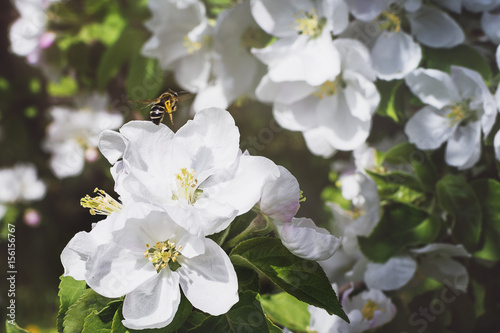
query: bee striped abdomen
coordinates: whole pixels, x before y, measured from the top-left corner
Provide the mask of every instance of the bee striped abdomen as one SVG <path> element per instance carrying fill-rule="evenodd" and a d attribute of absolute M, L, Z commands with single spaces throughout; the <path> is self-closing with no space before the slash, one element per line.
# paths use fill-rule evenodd
<path fill-rule="evenodd" d="M 150 111 L 150 117 L 151 121 L 157 125 L 159 125 L 161 122 L 163 118 L 165 112 L 165 108 L 163 105 L 159 104 L 154 104 Z"/>

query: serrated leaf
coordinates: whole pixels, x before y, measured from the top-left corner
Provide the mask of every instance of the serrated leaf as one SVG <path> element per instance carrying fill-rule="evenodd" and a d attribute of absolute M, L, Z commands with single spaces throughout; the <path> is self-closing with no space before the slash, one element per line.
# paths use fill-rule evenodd
<path fill-rule="evenodd" d="M 192 329 L 193 329 L 201 325 L 203 322 L 209 316 L 197 311 L 192 311 L 191 313 L 186 320 L 183 325 L 176 333 L 185 333 Z"/>
<path fill-rule="evenodd" d="M 411 164 L 415 158 L 415 154 L 419 151 L 414 144 L 407 142 L 400 143 L 390 148 L 387 152 L 383 153 L 383 161 L 392 164 Z"/>
<path fill-rule="evenodd" d="M 258 274 L 254 270 L 244 267 L 240 266 L 236 266 L 235 269 L 238 279 L 238 291 L 243 292 L 247 290 L 251 290 L 256 292 L 260 292 L 260 282 Z"/>
<path fill-rule="evenodd" d="M 490 66 L 484 57 L 477 51 L 469 45 L 463 44 L 450 49 L 443 49 L 425 48 L 425 56 L 427 65 L 426 68 L 432 68 L 441 70 L 449 73 L 451 65 L 466 67 L 479 72 L 485 81 L 489 81 L 492 78 Z"/>
<path fill-rule="evenodd" d="M 427 244 L 433 241 L 438 235 L 440 228 L 440 221 L 437 217 L 410 205 L 402 203 L 394 203 L 384 206 L 383 214 L 379 222 L 371 234 L 367 237 L 358 237 L 358 242 L 361 250 L 366 257 L 375 262 L 385 262 L 400 251 L 409 246 L 421 244 Z"/>
<path fill-rule="evenodd" d="M 471 185 L 478 199 L 478 201 L 481 207 L 483 218 L 483 228 L 481 238 L 481 249 L 473 254 L 475 256 L 482 259 L 500 261 L 500 188 L 500 184 L 498 181 L 491 179 L 483 179 L 472 182 Z"/>
<path fill-rule="evenodd" d="M 64 333 L 78 333 L 82 332 L 85 320 L 86 317 L 94 311 L 98 312 L 103 309 L 103 308 L 114 299 L 107 298 L 100 295 L 91 289 L 86 289 L 78 299 L 69 308 L 64 318 L 63 325 L 64 329 L 63 330 Z"/>
<path fill-rule="evenodd" d="M 187 332 L 191 333 L 201 333 L 238 332 L 260 332 L 265 333 L 269 332 L 267 320 L 262 310 L 259 300 L 259 295 L 256 293 L 251 291 L 247 291 L 239 295 L 239 301 L 229 310 L 227 314 L 214 317 L 209 317 L 201 323 L 201 325 Z"/>
<path fill-rule="evenodd" d="M 310 315 L 307 303 L 302 302 L 290 295 L 284 292 L 272 295 L 263 295 L 261 298 L 261 303 L 265 313 L 272 321 L 278 324 L 294 331 L 306 332 L 310 321 Z"/>
<path fill-rule="evenodd" d="M 58 294 L 60 303 L 56 321 L 56 325 L 58 332 L 63 332 L 63 321 L 67 311 L 71 305 L 75 303 L 85 290 L 86 289 L 86 285 L 85 281 L 78 281 L 68 276 L 61 276 L 60 279 L 59 290 Z"/>
<path fill-rule="evenodd" d="M 112 333 L 169 333 L 174 332 L 179 329 L 190 315 L 192 311 L 192 306 L 181 291 L 181 301 L 178 308 L 176 313 L 171 323 L 163 328 L 153 329 L 143 329 L 139 330 L 129 329 L 125 327 L 122 323 L 123 318 L 122 314 L 121 307 L 116 312 L 112 322 Z"/>
<path fill-rule="evenodd" d="M 453 219 L 452 234 L 458 243 L 462 243 L 469 252 L 473 252 L 477 249 L 482 227 L 482 213 L 480 204 L 474 191 L 471 186 L 467 183 L 465 179 L 459 176 L 450 174 L 445 176 L 437 182 L 436 189 L 437 196 L 440 207 L 449 214 Z"/>
<path fill-rule="evenodd" d="M 107 333 L 111 332 L 111 327 L 112 323 L 110 322 L 104 323 L 99 317 L 97 313 L 97 311 L 93 310 L 85 319 L 83 327 L 82 333 Z"/>
<path fill-rule="evenodd" d="M 242 242 L 235 247 L 230 255 L 231 260 L 234 264 L 249 267 L 265 275 L 274 283 L 285 291 L 302 301 L 324 309 L 330 313 L 338 316 L 347 321 L 348 319 L 342 308 L 332 287 L 320 265 L 316 262 L 302 259 L 291 254 L 286 247 L 284 247 L 279 239 L 262 237 L 260 238 L 255 238 Z"/>

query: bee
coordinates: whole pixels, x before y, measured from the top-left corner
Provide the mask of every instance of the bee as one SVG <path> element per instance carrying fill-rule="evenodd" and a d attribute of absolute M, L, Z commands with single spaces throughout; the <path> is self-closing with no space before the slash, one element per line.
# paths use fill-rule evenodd
<path fill-rule="evenodd" d="M 176 111 L 178 102 L 181 99 L 185 96 L 189 95 L 189 93 L 185 91 L 176 92 L 171 89 L 167 89 L 169 90 L 165 92 L 158 97 L 154 99 L 135 101 L 132 103 L 137 104 L 142 104 L 151 107 L 150 112 L 150 119 L 154 124 L 159 125 L 162 121 L 164 117 L 165 113 L 169 116 L 171 124 L 174 125 L 172 113 Z"/>

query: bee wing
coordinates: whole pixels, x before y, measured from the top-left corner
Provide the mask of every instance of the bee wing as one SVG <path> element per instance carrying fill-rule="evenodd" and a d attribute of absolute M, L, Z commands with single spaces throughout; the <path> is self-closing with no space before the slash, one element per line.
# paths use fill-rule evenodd
<path fill-rule="evenodd" d="M 188 100 L 194 97 L 194 94 L 190 93 L 186 91 L 179 91 L 178 93 L 177 91 L 178 97 L 178 101 L 183 101 Z"/>
<path fill-rule="evenodd" d="M 128 103 L 134 107 L 140 110 L 145 110 L 143 109 L 149 108 L 154 104 L 156 103 L 158 99 L 156 98 L 157 99 L 153 99 L 135 100 L 130 100 Z"/>

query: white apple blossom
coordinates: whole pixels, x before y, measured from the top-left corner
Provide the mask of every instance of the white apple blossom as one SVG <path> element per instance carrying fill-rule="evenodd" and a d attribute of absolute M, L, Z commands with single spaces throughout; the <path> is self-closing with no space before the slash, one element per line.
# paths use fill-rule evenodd
<path fill-rule="evenodd" d="M 418 42 L 433 48 L 451 48 L 464 42 L 464 33 L 458 24 L 446 13 L 435 7 L 423 5 L 421 1 L 403 0 L 405 1 L 387 0 L 372 1 L 364 0 L 347 0 L 352 13 L 359 21 L 353 22 L 346 33 L 348 37 L 356 37 L 370 46 L 373 65 L 378 77 L 385 80 L 401 79 L 418 67 L 423 54 L 418 43 L 413 40 L 412 34 Z M 411 35 L 401 29 L 405 21 L 409 21 Z"/>
<path fill-rule="evenodd" d="M 405 126 L 405 130 L 410 142 L 415 144 L 420 149 L 430 150 L 436 149 L 446 142 L 445 159 L 447 163 L 460 169 L 466 169 L 471 167 L 479 160 L 481 153 L 481 128 L 485 137 L 489 134 L 495 121 L 497 110 L 495 101 L 478 72 L 461 67 L 451 66 L 451 75 L 435 69 L 418 69 L 406 77 L 405 81 L 411 91 L 427 105 L 412 116 Z"/>
<path fill-rule="evenodd" d="M 456 245 L 441 243 L 433 243 L 418 249 L 412 249 L 411 251 L 417 258 L 419 262 L 418 267 L 419 272 L 440 282 L 446 283 L 461 291 L 466 292 L 469 279 L 467 269 L 459 262 L 451 258 L 454 257 L 470 257 L 470 255 L 461 244 Z"/>
<path fill-rule="evenodd" d="M 207 235 L 221 231 L 226 228 L 235 217 L 248 211 L 259 201 L 263 184 L 268 180 L 279 176 L 279 171 L 276 165 L 266 158 L 241 154 L 239 147 L 239 132 L 230 114 L 222 108 L 203 109 L 196 114 L 193 120 L 189 121 L 174 134 L 165 124 L 156 125 L 149 121 L 133 121 L 126 124 L 120 129 L 120 133 L 112 131 L 106 131 L 101 134 L 99 145 L 100 150 L 109 161 L 114 164 L 113 173 L 115 180 L 115 189 L 121 196 L 129 197 L 133 201 L 147 202 L 164 208 L 175 221 L 193 233 Z"/>
<path fill-rule="evenodd" d="M 302 132 L 309 150 L 314 154 L 326 157 L 330 156 L 337 150 L 352 150 L 364 143 L 370 132 L 372 116 L 376 109 L 380 100 L 380 96 L 374 84 L 375 76 L 370 65 L 370 57 L 367 48 L 359 42 L 351 39 L 338 39 L 329 43 L 338 51 L 341 69 L 340 74 L 327 77 L 327 82 L 314 86 L 304 81 L 273 81 L 270 73 L 263 78 L 256 91 L 256 95 L 261 101 L 274 103 L 273 114 L 278 123 L 286 129 Z"/>
<path fill-rule="evenodd" d="M 46 129 L 46 137 L 43 143 L 43 148 L 52 154 L 50 161 L 50 165 L 55 175 L 59 178 L 64 178 L 77 175 L 81 173 L 83 169 L 85 160 L 96 156 L 94 152 L 96 149 L 100 132 L 106 129 L 117 129 L 123 122 L 123 116 L 118 113 L 111 113 L 106 111 L 108 104 L 108 97 L 104 95 L 100 95 L 94 94 L 80 101 L 76 109 L 63 106 L 56 106 L 49 109 L 53 120 Z"/>
<path fill-rule="evenodd" d="M 55 39 L 55 34 L 47 30 L 47 16 L 46 12 L 53 1 L 41 0 L 15 0 L 13 2 L 21 17 L 15 21 L 10 28 L 9 35 L 12 52 L 20 56 L 25 56 L 30 64 L 35 64 L 39 62 L 42 50 L 50 46 Z"/>
<path fill-rule="evenodd" d="M 61 256 L 66 276 L 71 276 L 78 280 L 84 279 L 92 289 L 103 296 L 112 298 L 125 296 L 123 306 L 124 326 L 134 329 L 159 328 L 166 326 L 173 320 L 181 300 L 180 289 L 193 306 L 212 315 L 220 315 L 227 312 L 238 300 L 238 286 L 236 274 L 228 256 L 215 242 L 207 238 L 194 236 L 173 221 L 167 213 L 149 204 L 132 204 L 124 207 L 121 211 L 112 213 L 106 220 L 100 222 L 88 233 L 78 233 L 68 244 Z"/>
<path fill-rule="evenodd" d="M 352 287 L 343 293 L 341 303 L 343 308 L 349 319 L 349 324 L 344 321 L 339 316 L 330 315 L 323 309 L 309 305 L 308 309 L 311 315 L 309 329 L 318 333 L 359 333 L 379 327 L 391 321 L 394 317 L 396 313 L 396 309 L 390 299 L 383 294 L 380 290 L 374 289 L 370 289 L 350 298 L 349 296 L 353 289 Z"/>
<path fill-rule="evenodd" d="M 8 204 L 18 202 L 25 202 L 39 200 L 45 196 L 46 190 L 46 185 L 37 176 L 37 172 L 35 166 L 27 163 L 25 164 L 20 163 L 10 168 L 4 168 L 0 169 L 0 204 Z"/>
<path fill-rule="evenodd" d="M 301 195 L 298 182 L 292 174 L 282 166 L 278 166 L 280 174 L 278 178 L 272 179 L 264 184 L 260 200 L 256 207 L 259 213 L 270 219 L 283 245 L 294 254 L 304 259 L 315 260 L 325 260 L 331 257 L 339 247 L 341 240 L 328 232 L 326 229 L 317 227 L 315 223 L 311 219 L 294 217 L 298 209 Z"/>
<path fill-rule="evenodd" d="M 494 142 L 495 155 L 498 160 L 500 160 L 500 131 L 495 135 Z M 495 99 L 497 106 L 498 111 L 500 112 L 500 85 L 499 85 L 495 94 Z M 499 69 L 500 69 L 500 44 L 497 48 L 496 53 L 496 62 Z"/>
<path fill-rule="evenodd" d="M 339 53 L 331 43 L 331 33 L 338 34 L 346 28 L 348 21 L 348 10 L 344 0 L 304 1 L 270 0 L 252 0 L 251 5 L 252 15 L 263 30 L 278 39 L 264 49 L 253 49 L 253 53 L 268 66 L 269 79 L 275 82 L 290 81 L 304 81 L 311 85 L 320 85 L 326 81 L 338 75 L 340 71 Z"/>

